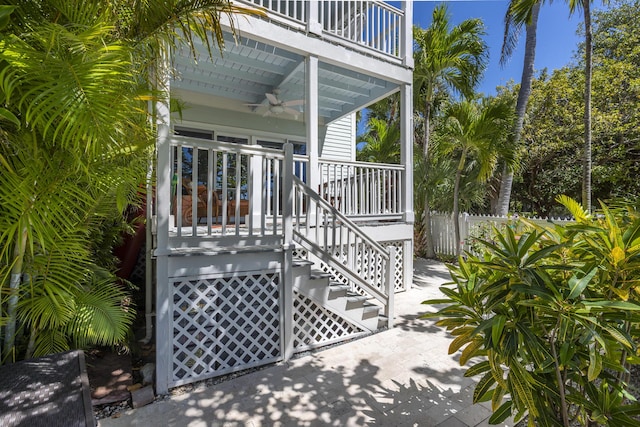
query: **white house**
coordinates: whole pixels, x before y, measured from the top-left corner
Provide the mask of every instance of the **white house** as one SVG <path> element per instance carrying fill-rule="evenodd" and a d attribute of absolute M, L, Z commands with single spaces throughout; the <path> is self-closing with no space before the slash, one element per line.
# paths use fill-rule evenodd
<path fill-rule="evenodd" d="M 173 97 L 180 98 L 185 106 L 180 115 L 171 113 L 162 105 L 157 109 L 158 127 L 153 252 L 155 267 L 155 302 L 158 393 L 183 384 L 289 358 L 297 352 L 343 340 L 393 325 L 393 295 L 411 284 L 413 241 L 412 172 L 412 2 L 400 2 L 400 9 L 379 1 L 308 0 L 304 1 L 246 0 L 239 3 L 264 9 L 266 16 L 235 17 L 236 38 L 232 35 L 230 22 L 224 21 L 225 50 L 211 58 L 202 44 L 195 62 L 188 49 L 174 51 L 169 59 L 178 72 L 165 79 Z M 398 166 L 355 162 L 355 112 L 396 92 L 400 92 L 402 161 Z"/>

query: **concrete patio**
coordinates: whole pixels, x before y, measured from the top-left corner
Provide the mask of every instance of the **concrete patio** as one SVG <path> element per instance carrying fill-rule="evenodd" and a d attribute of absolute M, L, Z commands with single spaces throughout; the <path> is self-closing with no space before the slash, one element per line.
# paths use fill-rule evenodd
<path fill-rule="evenodd" d="M 491 414 L 489 403 L 471 404 L 475 380 L 463 376 L 465 368 L 458 365 L 456 354 L 450 357 L 447 352 L 451 339 L 443 329 L 435 326 L 433 320 L 418 319 L 419 314 L 436 309 L 420 303 L 427 299 L 441 297 L 438 287 L 448 280 L 448 271 L 443 264 L 416 258 L 414 268 L 414 286 L 410 291 L 398 294 L 395 299 L 396 321 L 393 329 L 272 366 L 211 387 L 198 387 L 192 391 L 122 414 L 117 418 L 99 420 L 100 427 L 143 426 L 187 426 L 191 427 L 220 426 L 398 426 L 455 427 L 487 426 Z M 511 421 L 502 426 L 513 426 Z"/>

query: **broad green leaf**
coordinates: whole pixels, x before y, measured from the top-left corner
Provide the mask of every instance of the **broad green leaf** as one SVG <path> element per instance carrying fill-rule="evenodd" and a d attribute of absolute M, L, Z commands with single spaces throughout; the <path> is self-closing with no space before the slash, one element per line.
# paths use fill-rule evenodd
<path fill-rule="evenodd" d="M 1 5 L 0 6 L 0 30 L 4 29 L 8 24 L 10 20 L 10 15 L 16 8 L 15 6 Z"/>
<path fill-rule="evenodd" d="M 640 311 L 640 304 L 632 302 L 626 301 L 596 300 L 592 300 L 590 301 L 581 301 L 582 306 L 583 305 L 588 309 L 594 309 L 598 310 L 611 309 L 623 310 L 632 311 Z M 592 310 L 576 310 L 577 313 L 588 312 Z"/>
<path fill-rule="evenodd" d="M 607 325 L 602 325 L 603 329 L 607 331 L 613 338 L 621 344 L 630 349 L 634 348 L 634 344 L 630 340 L 625 334 L 614 327 Z"/>
<path fill-rule="evenodd" d="M 535 402 L 531 390 L 531 386 L 529 383 L 529 375 L 527 375 L 527 371 L 520 365 L 518 363 L 514 363 L 510 372 L 509 371 L 508 380 L 512 384 L 512 389 L 517 395 L 518 399 L 520 399 L 529 410 L 529 411 L 533 417 L 538 416 L 538 411 L 535 405 Z"/>
<path fill-rule="evenodd" d="M 471 341 L 472 337 L 471 331 L 463 334 L 456 337 L 451 343 L 448 350 L 448 354 L 452 354 L 459 350 L 460 348 Z"/>
<path fill-rule="evenodd" d="M 503 404 L 503 400 L 506 393 L 506 389 L 503 386 L 498 383 L 495 388 L 493 393 L 492 400 L 492 409 L 494 412 Z"/>
<path fill-rule="evenodd" d="M 481 379 L 476 386 L 474 390 L 473 399 L 473 403 L 478 403 L 483 396 L 487 393 L 496 382 L 493 377 L 492 372 L 487 372 Z"/>
<path fill-rule="evenodd" d="M 589 353 L 589 360 L 588 377 L 588 381 L 594 381 L 599 375 L 602 369 L 602 356 L 595 345 L 591 347 Z"/>
<path fill-rule="evenodd" d="M 472 342 L 468 344 L 462 352 L 459 361 L 460 365 L 465 365 L 469 359 L 477 355 L 477 350 L 481 348 L 483 344 L 483 341 L 481 337 L 476 337 Z"/>
<path fill-rule="evenodd" d="M 474 365 L 468 369 L 467 370 L 464 374 L 465 377 L 472 377 L 490 370 L 490 365 L 489 361 L 485 360 Z"/>
<path fill-rule="evenodd" d="M 560 362 L 562 366 L 567 366 L 572 358 L 575 351 L 574 347 L 569 342 L 565 342 L 561 345 L 560 350 Z"/>
<path fill-rule="evenodd" d="M 620 263 L 619 262 L 624 260 L 626 255 L 624 249 L 623 249 L 618 246 L 615 246 L 611 251 L 610 256 L 613 262 L 613 265 L 616 266 Z"/>
<path fill-rule="evenodd" d="M 501 336 L 507 319 L 505 315 L 497 315 L 493 317 L 494 321 L 492 328 L 492 341 L 494 346 L 498 346 L 500 342 L 500 338 Z"/>
<path fill-rule="evenodd" d="M 588 284 L 595 275 L 597 271 L 597 268 L 593 268 L 590 272 L 580 279 L 578 279 L 575 275 L 570 278 L 569 283 L 571 291 L 568 297 L 570 299 L 576 298 L 581 295 L 584 290 Z"/>
<path fill-rule="evenodd" d="M 488 423 L 491 425 L 496 425 L 501 423 L 505 421 L 511 415 L 511 411 L 512 401 L 510 400 L 503 403 L 492 415 L 489 419 Z"/>

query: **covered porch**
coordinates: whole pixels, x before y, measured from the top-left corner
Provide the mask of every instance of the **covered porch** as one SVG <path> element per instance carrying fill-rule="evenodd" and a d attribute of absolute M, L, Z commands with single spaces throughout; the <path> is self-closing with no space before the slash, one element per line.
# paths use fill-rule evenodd
<path fill-rule="evenodd" d="M 270 22 L 259 18 L 238 19 L 236 38 L 225 32 L 226 48 L 220 55 L 209 55 L 203 42 L 195 53 L 185 50 L 174 51 L 171 59 L 178 73 L 166 76 L 161 85 L 185 103 L 181 114 L 172 114 L 167 105 L 157 105 L 158 128 L 154 243 L 156 294 L 157 387 L 161 392 L 169 387 L 289 358 L 295 353 L 393 325 L 393 295 L 411 282 L 413 220 L 412 191 L 412 74 L 405 55 L 393 54 L 342 35 L 310 24 L 328 14 L 351 13 L 352 2 L 338 13 L 340 2 L 268 2 L 271 11 Z M 401 113 L 401 163 L 392 165 L 355 162 L 355 112 L 399 91 Z M 305 18 L 300 20 L 272 7 L 304 4 Z M 320 15 L 313 15 L 314 6 L 331 7 Z M 308 35 L 308 24 L 323 37 Z M 405 46 L 397 40 L 388 46 Z"/>

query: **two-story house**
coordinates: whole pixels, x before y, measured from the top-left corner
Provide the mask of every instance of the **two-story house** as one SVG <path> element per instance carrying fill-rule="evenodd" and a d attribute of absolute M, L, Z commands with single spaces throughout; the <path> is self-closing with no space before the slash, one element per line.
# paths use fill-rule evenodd
<path fill-rule="evenodd" d="M 157 108 L 158 129 L 153 241 L 157 363 L 156 370 L 157 390 L 160 394 L 175 386 L 289 358 L 297 352 L 351 338 L 393 325 L 393 293 L 407 288 L 411 282 L 413 242 L 412 167 L 412 2 L 396 2 L 398 7 L 379 1 L 305 0 L 244 0 L 239 3 L 263 9 L 266 16 L 235 16 L 235 37 L 229 21 L 223 21 L 226 42 L 223 52 L 210 57 L 203 43 L 195 61 L 188 49 L 173 51 L 169 59 L 177 71 L 162 83 L 184 104 L 180 115 L 161 105 Z M 401 118 L 401 164 L 355 162 L 356 112 L 399 91 Z"/>

